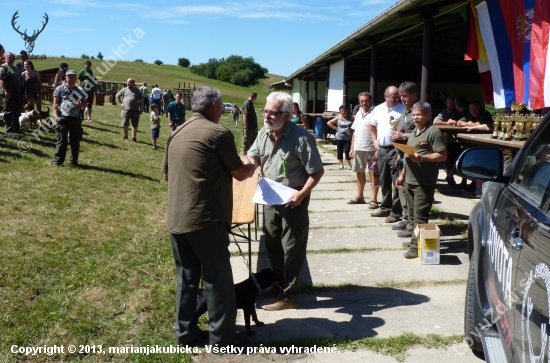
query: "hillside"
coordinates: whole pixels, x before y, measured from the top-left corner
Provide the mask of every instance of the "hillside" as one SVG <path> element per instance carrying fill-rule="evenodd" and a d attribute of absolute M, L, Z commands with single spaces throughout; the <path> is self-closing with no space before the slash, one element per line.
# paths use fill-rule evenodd
<path fill-rule="evenodd" d="M 183 88 L 183 83 L 194 83 L 197 87 L 200 85 L 206 85 L 213 86 L 219 89 L 225 102 L 237 103 L 240 106 L 252 90 L 258 92 L 258 103 L 256 108 L 262 107 L 269 92 L 268 88 L 270 84 L 284 79 L 284 76 L 272 75 L 268 74 L 269 78 L 263 80 L 257 85 L 249 87 L 241 87 L 228 83 L 210 79 L 191 73 L 189 68 L 172 65 L 164 65 L 160 66 L 153 64 L 134 62 L 127 62 L 119 61 L 104 75 L 106 68 L 100 60 L 92 60 L 92 68 L 96 73 L 96 75 L 105 79 L 123 82 L 130 77 L 134 78 L 137 83 L 146 82 L 150 85 L 158 84 L 160 88 L 169 88 L 173 89 L 180 84 Z M 84 59 L 78 58 L 67 58 L 53 57 L 46 60 L 32 60 L 37 71 L 58 67 L 61 62 L 66 62 L 69 66 L 69 68 L 78 71 L 84 67 Z M 99 68 L 101 72 L 95 70 Z"/>

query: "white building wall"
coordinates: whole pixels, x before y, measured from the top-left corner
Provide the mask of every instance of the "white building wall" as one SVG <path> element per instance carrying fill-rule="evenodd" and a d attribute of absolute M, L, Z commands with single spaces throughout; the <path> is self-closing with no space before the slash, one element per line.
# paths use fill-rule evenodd
<path fill-rule="evenodd" d="M 331 65 L 330 70 L 329 87 L 328 94 L 327 111 L 338 111 L 339 106 L 342 104 L 343 94 L 344 65 L 344 60 L 338 62 Z"/>

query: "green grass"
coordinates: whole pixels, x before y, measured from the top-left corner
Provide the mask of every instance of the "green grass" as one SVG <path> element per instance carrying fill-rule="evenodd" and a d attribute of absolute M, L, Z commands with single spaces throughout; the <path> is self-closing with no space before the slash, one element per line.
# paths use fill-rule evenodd
<path fill-rule="evenodd" d="M 97 60 L 92 60 L 92 70 L 104 80 L 124 82 L 131 77 L 135 79 L 137 83 L 147 82 L 150 88 L 155 84 L 158 84 L 160 88 L 171 88 L 173 92 L 180 83 L 182 88 L 185 81 L 186 86 L 190 83 L 197 86 L 206 85 L 215 87 L 220 90 L 224 102 L 237 103 L 240 107 L 251 91 L 255 91 L 259 94 L 255 107 L 257 109 L 262 109 L 265 103 L 265 99 L 269 93 L 268 86 L 285 78 L 282 76 L 267 74 L 268 78 L 262 80 L 256 85 L 248 87 L 241 87 L 228 83 L 210 79 L 191 73 L 189 68 L 172 65 L 165 65 L 159 66 L 154 64 L 134 62 L 119 61 L 104 75 L 95 70 L 98 68 L 104 72 L 106 68 L 101 65 L 101 61 Z M 59 67 L 60 62 L 66 62 L 69 66 L 69 68 L 78 71 L 84 68 L 84 59 L 78 58 L 67 58 L 53 57 L 46 60 L 32 60 L 37 71 Z"/>
<path fill-rule="evenodd" d="M 27 134 L 32 143 L 32 149 L 25 153 L 18 150 L 18 140 L 0 137 L 0 184 L 5 188 L 1 204 L 0 302 L 2 306 L 0 317 L 0 346 L 38 346 L 58 344 L 100 344 L 104 346 L 146 345 L 155 344 L 166 346 L 175 343 L 173 330 L 176 274 L 165 221 L 167 198 L 167 185 L 162 176 L 163 150 L 152 151 L 148 117 L 142 115 L 137 143 L 122 139 L 119 124 L 120 107 L 106 105 L 93 107 L 93 123 L 83 122 L 84 137 L 81 143 L 80 168 L 51 167 L 55 144 L 54 132 L 47 133 L 38 140 Z M 107 355 L 95 357 L 91 361 L 136 361 L 159 362 L 181 361 L 182 357 L 165 355 L 144 357 Z M 242 137 L 240 129 L 234 127 L 229 114 L 224 114 L 220 122 L 233 130 L 239 150 Z M 38 355 L 24 360 L 34 362 L 51 362 L 63 359 L 77 360 L 77 356 L 69 357 Z M 159 145 L 164 146 L 170 131 L 163 116 Z M 0 351 L 0 362 L 11 361 L 15 358 L 7 348 Z"/>

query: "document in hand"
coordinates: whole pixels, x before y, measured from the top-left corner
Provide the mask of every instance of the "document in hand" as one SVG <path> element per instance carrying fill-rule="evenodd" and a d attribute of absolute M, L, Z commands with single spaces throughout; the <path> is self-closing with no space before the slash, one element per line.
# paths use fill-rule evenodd
<path fill-rule="evenodd" d="M 395 142 L 392 142 L 392 145 L 398 149 L 402 151 L 408 155 L 414 155 L 414 150 L 413 146 L 404 144 L 400 144 Z"/>
<path fill-rule="evenodd" d="M 268 205 L 280 205 L 285 204 L 289 202 L 292 195 L 297 192 L 297 190 L 290 188 L 272 180 L 267 178 L 260 178 L 256 191 L 252 199 L 253 203 Z"/>

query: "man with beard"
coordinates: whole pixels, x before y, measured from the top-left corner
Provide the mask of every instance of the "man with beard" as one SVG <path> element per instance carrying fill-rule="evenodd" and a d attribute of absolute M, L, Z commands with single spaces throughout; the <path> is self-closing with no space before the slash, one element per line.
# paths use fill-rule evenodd
<path fill-rule="evenodd" d="M 255 167 L 261 166 L 262 173 L 265 177 L 284 184 L 297 191 L 286 205 L 267 205 L 264 210 L 265 226 L 265 242 L 271 266 L 283 281 L 282 291 L 273 291 L 277 298 L 272 304 L 262 306 L 266 310 L 279 310 L 296 308 L 298 306 L 301 272 L 305 260 L 309 225 L 308 208 L 311 190 L 316 186 L 324 173 L 323 165 L 313 136 L 306 130 L 289 121 L 293 111 L 293 101 L 290 95 L 280 92 L 275 92 L 268 95 L 264 111 L 264 125 L 254 143 L 248 151 L 248 162 L 253 163 Z"/>
<path fill-rule="evenodd" d="M 392 139 L 392 128 L 390 121 L 394 120 L 398 121 L 405 107 L 399 101 L 399 94 L 398 89 L 394 86 L 388 86 L 384 93 L 385 102 L 374 108 L 371 118 L 370 132 L 373 140 L 376 151 L 374 158 L 378 160 L 379 174 L 380 183 L 382 191 L 382 200 L 379 211 L 370 214 L 373 217 L 386 217 L 385 223 L 393 223 L 399 221 L 402 211 L 402 207 L 397 190 L 392 196 L 392 185 L 395 186 L 395 181 L 399 175 L 399 171 L 396 167 L 397 152 L 391 143 Z"/>

